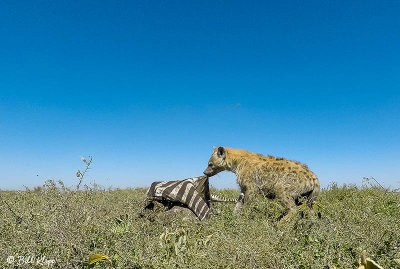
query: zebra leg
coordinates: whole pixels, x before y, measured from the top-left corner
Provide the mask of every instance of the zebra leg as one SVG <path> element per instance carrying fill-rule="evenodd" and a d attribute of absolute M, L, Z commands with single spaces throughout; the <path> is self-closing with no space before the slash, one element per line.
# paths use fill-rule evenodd
<path fill-rule="evenodd" d="M 146 205 L 142 208 L 145 210 L 153 210 L 154 208 L 154 202 L 152 200 L 148 200 L 146 203 Z"/>
<path fill-rule="evenodd" d="M 144 217 L 144 213 L 148 210 L 153 210 L 155 205 L 153 200 L 146 199 L 144 207 L 139 211 L 138 217 L 140 218 Z"/>

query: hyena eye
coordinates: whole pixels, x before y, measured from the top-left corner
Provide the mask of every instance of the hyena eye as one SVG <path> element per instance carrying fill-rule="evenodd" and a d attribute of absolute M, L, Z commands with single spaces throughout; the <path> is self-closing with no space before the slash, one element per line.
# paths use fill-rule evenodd
<path fill-rule="evenodd" d="M 209 163 L 208 166 L 208 167 L 212 168 L 213 167 L 213 163 Z"/>

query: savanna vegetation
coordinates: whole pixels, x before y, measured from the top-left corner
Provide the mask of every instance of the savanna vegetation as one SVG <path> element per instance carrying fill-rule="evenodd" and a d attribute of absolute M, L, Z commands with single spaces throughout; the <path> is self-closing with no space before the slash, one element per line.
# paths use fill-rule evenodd
<path fill-rule="evenodd" d="M 385 268 L 400 268 L 400 193 L 385 189 L 369 180 L 362 187 L 333 185 L 321 191 L 317 201 L 320 216 L 299 206 L 299 215 L 288 225 L 277 225 L 283 209 L 278 203 L 261 197 L 252 205 L 244 208 L 238 215 L 233 214 L 234 203 L 218 203 L 213 206 L 211 217 L 203 223 L 183 212 L 166 211 L 161 207 L 139 219 L 138 214 L 145 197 L 145 189 L 105 189 L 97 185 L 91 186 L 84 185 L 78 190 L 64 186 L 62 181 L 47 180 L 45 184 L 32 190 L 0 192 L 0 268 L 59 268 L 357 268 L 360 254 L 365 249 L 368 256 Z M 54 259 L 54 264 L 37 264 L 32 261 L 18 266 L 18 256 Z M 213 193 L 226 197 L 237 198 L 237 190 L 212 190 Z M 90 258 L 96 254 L 106 255 L 102 259 L 89 265 Z M 14 264 L 6 263 L 9 256 L 15 256 Z"/>

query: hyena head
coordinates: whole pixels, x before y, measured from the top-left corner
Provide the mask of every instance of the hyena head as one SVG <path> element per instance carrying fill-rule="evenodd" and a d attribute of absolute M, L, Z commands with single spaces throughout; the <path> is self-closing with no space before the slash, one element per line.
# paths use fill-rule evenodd
<path fill-rule="evenodd" d="M 203 172 L 206 176 L 210 177 L 215 175 L 218 173 L 227 169 L 226 156 L 226 150 L 225 148 L 221 146 L 217 148 L 213 146 L 214 151 L 213 152 L 210 158 L 208 163 L 208 167 Z"/>

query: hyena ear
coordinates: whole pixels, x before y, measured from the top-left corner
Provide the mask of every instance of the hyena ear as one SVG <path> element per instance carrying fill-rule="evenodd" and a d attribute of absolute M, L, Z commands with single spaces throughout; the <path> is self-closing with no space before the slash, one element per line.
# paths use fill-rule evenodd
<path fill-rule="evenodd" d="M 212 146 L 213 150 L 215 150 L 217 148 L 214 146 Z"/>
<path fill-rule="evenodd" d="M 219 148 L 218 146 L 217 155 L 220 159 L 221 158 L 225 159 L 226 157 L 226 149 L 224 147 L 220 146 Z"/>

